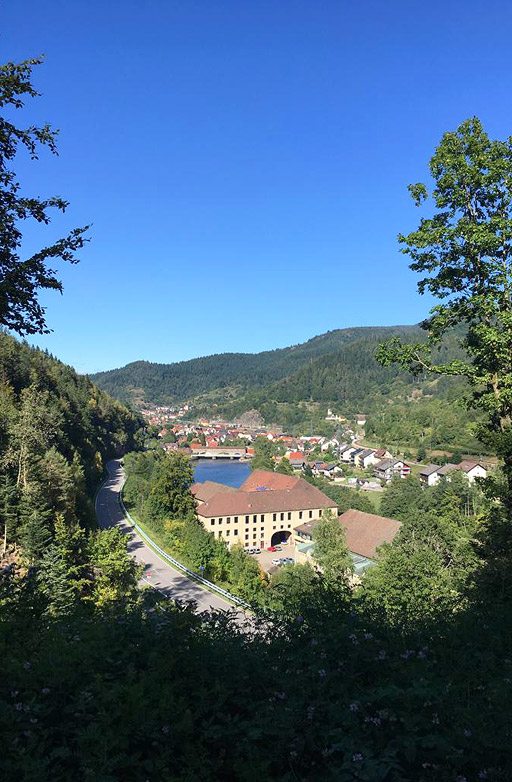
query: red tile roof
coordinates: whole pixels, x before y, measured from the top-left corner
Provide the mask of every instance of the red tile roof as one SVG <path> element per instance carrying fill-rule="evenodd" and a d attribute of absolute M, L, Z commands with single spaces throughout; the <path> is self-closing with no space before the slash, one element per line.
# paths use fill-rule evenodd
<path fill-rule="evenodd" d="M 208 480 L 207 481 L 195 483 L 190 490 L 193 495 L 198 501 L 203 502 L 207 501 L 217 494 L 237 491 L 234 487 Z"/>
<path fill-rule="evenodd" d="M 460 469 L 465 472 L 468 472 L 475 467 L 480 465 L 476 462 L 472 461 L 461 461 L 459 465 L 458 464 L 458 469 Z"/>
<path fill-rule="evenodd" d="M 385 542 L 391 543 L 401 528 L 401 522 L 393 519 L 351 509 L 342 514 L 338 519 L 345 530 L 348 549 L 352 552 L 371 559 L 375 559 L 377 548 Z"/>
<path fill-rule="evenodd" d="M 240 490 L 247 492 L 257 491 L 261 491 L 261 487 L 265 487 L 266 490 L 278 490 L 294 488 L 301 479 L 295 476 L 291 476 L 267 470 L 257 469 L 252 472 L 241 486 Z"/>
<path fill-rule="evenodd" d="M 327 507 L 336 508 L 337 504 L 315 487 L 298 478 L 299 483 L 296 487 L 289 489 L 264 490 L 260 491 L 254 490 L 247 491 L 241 490 L 228 493 L 218 493 L 198 507 L 197 512 L 199 516 L 210 518 L 238 515 L 316 509 Z"/>

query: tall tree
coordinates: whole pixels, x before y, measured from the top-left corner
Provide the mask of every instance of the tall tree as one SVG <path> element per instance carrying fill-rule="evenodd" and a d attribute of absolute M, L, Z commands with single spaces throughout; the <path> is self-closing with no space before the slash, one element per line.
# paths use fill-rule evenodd
<path fill-rule="evenodd" d="M 251 465 L 252 469 L 262 469 L 273 470 L 275 465 L 272 456 L 274 452 L 274 448 L 272 442 L 265 437 L 260 436 L 255 438 L 253 445 L 255 453 L 253 458 L 251 461 Z"/>
<path fill-rule="evenodd" d="M 195 501 L 189 490 L 193 480 L 193 472 L 188 458 L 180 453 L 171 453 L 160 460 L 156 469 L 147 505 L 148 516 L 158 519 L 183 519 L 193 517 L 195 509 Z"/>
<path fill-rule="evenodd" d="M 415 373 L 427 371 L 442 375 L 460 375 L 466 378 L 473 390 L 471 403 L 487 412 L 487 421 L 478 434 L 504 459 L 505 486 L 501 496 L 509 517 L 512 512 L 512 137 L 505 141 L 491 140 L 476 117 L 462 123 L 456 131 L 445 133 L 429 164 L 434 186 L 430 196 L 424 184 L 411 185 L 409 189 L 418 207 L 431 197 L 434 215 L 422 218 L 417 230 L 399 237 L 403 250 L 412 260 L 411 269 L 423 275 L 418 285 L 420 293 L 429 292 L 441 301 L 422 324 L 427 334 L 427 342 L 406 345 L 395 339 L 379 348 L 376 356 L 385 366 L 397 361 Z M 461 342 L 467 358 L 440 364 L 434 352 L 446 332 L 461 323 L 466 333 Z"/>
<path fill-rule="evenodd" d="M 20 150 L 25 150 L 32 160 L 37 160 L 40 147 L 47 147 L 53 155 L 57 153 L 56 142 L 57 132 L 47 124 L 41 127 L 18 128 L 4 116 L 0 119 L 0 324 L 21 334 L 48 333 L 44 309 L 38 299 L 39 290 L 50 289 L 62 292 L 62 285 L 52 267 L 54 261 L 58 259 L 76 264 L 76 251 L 83 247 L 85 227 L 73 229 L 68 235 L 43 248 L 29 257 L 22 260 L 20 253 L 23 239 L 20 222 L 30 219 L 48 225 L 51 221 L 49 213 L 52 208 L 64 212 L 69 204 L 62 197 L 54 196 L 45 199 L 21 195 L 19 182 L 10 165 Z M 18 64 L 10 62 L 0 67 L 0 108 L 22 109 L 25 97 L 35 97 L 39 94 L 31 83 L 33 67 L 41 64 L 42 59 L 31 59 Z"/>
<path fill-rule="evenodd" d="M 327 582 L 332 585 L 341 585 L 346 583 L 347 577 L 352 571 L 353 565 L 346 542 L 344 530 L 331 510 L 326 508 L 320 521 L 313 530 L 314 548 L 313 558 L 321 569 Z"/>

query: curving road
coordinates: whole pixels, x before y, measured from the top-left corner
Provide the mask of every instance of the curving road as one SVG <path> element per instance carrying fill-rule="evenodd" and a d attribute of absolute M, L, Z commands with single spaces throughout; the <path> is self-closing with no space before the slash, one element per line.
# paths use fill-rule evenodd
<path fill-rule="evenodd" d="M 127 546 L 128 553 L 134 556 L 137 562 L 145 565 L 144 580 L 170 598 L 184 602 L 193 601 L 197 604 L 197 611 L 228 610 L 244 616 L 244 613 L 218 595 L 213 594 L 172 567 L 157 555 L 135 531 L 124 516 L 119 503 L 119 493 L 125 481 L 125 474 L 119 460 L 112 460 L 107 465 L 109 476 L 97 494 L 95 505 L 96 514 L 100 528 L 116 526 L 129 536 Z"/>

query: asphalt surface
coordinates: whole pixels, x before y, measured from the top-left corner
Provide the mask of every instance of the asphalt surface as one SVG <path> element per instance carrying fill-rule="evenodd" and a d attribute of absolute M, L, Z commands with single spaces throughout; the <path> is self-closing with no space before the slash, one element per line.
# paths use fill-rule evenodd
<path fill-rule="evenodd" d="M 119 493 L 125 481 L 125 475 L 119 460 L 112 460 L 107 465 L 109 479 L 103 484 L 96 497 L 95 509 L 99 526 L 103 529 L 116 526 L 126 533 L 128 538 L 127 547 L 128 554 L 134 557 L 137 562 L 145 565 L 144 580 L 172 599 L 186 603 L 192 601 L 196 604 L 196 610 L 200 612 L 214 610 L 232 611 L 241 618 L 245 616 L 244 612 L 225 600 L 219 595 L 213 594 L 172 567 L 149 547 L 133 528 L 124 516 L 119 503 Z"/>

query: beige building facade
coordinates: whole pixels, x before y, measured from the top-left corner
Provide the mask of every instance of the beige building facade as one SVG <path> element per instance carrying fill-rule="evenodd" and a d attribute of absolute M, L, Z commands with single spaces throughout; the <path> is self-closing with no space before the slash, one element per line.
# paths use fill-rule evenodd
<path fill-rule="evenodd" d="M 305 522 L 320 519 L 327 508 L 337 514 L 336 503 L 303 479 L 292 476 L 279 475 L 262 470 L 256 470 L 239 490 L 219 490 L 215 492 L 214 488 L 196 484 L 192 489 L 197 501 L 197 517 L 204 527 L 218 539 L 223 539 L 229 546 L 240 544 L 248 549 L 264 548 L 281 543 L 293 542 L 293 528 Z"/>

